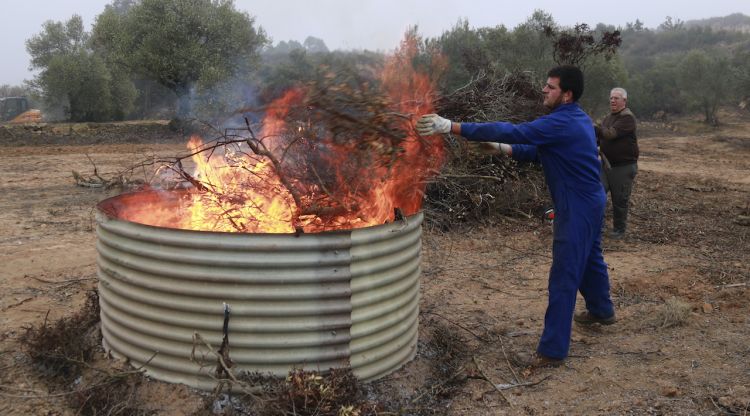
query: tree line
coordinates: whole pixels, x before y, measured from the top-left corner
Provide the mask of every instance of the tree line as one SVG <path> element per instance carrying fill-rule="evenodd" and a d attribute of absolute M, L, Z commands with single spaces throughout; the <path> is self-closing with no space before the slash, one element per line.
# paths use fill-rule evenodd
<path fill-rule="evenodd" d="M 32 68 L 39 72 L 24 86 L 0 86 L 1 96 L 28 94 L 41 103 L 47 116 L 74 121 L 96 121 L 164 117 L 211 119 L 238 109 L 262 105 L 289 87 L 313 78 L 318 68 L 376 66 L 383 62 L 383 53 L 365 51 L 329 51 L 322 40 L 309 36 L 304 42 L 290 41 L 273 45 L 264 31 L 247 12 L 238 11 L 231 0 L 115 0 L 97 17 L 90 32 L 85 30 L 81 17 L 75 15 L 63 22 L 46 21 L 39 33 L 26 41 Z M 639 20 L 622 27 L 600 24 L 589 30 L 587 26 L 562 27 L 545 11 L 535 11 L 525 22 L 511 29 L 503 26 L 473 28 L 463 19 L 437 37 L 422 39 L 423 60 L 438 52 L 447 57 L 449 64 L 440 81 L 441 93 L 453 92 L 481 74 L 525 73 L 541 86 L 548 68 L 559 62 L 555 34 L 577 33 L 595 38 L 617 33 L 621 42 L 609 53 L 594 53 L 578 62 L 586 74 L 586 91 L 581 103 L 595 118 L 607 112 L 609 90 L 616 85 L 628 89 L 630 106 L 641 119 L 700 111 L 707 123 L 718 124 L 717 108 L 746 100 L 750 84 L 750 33 L 719 30 L 667 18 L 657 29 L 647 29 Z M 749 17 L 733 15 L 733 21 Z"/>

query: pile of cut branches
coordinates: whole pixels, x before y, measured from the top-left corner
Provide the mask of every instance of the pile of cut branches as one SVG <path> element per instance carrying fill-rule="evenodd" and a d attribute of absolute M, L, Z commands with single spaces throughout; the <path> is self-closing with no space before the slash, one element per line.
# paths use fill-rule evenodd
<path fill-rule="evenodd" d="M 80 415 L 124 414 L 138 416 L 156 413 L 138 400 L 137 391 L 143 380 L 140 370 L 112 369 L 108 367 L 97 368 L 93 364 L 96 353 L 101 352 L 101 334 L 99 330 L 100 314 L 98 292 L 90 291 L 83 309 L 74 314 L 50 323 L 46 318 L 42 325 L 27 327 L 19 340 L 25 353 L 30 357 L 34 368 L 48 385 L 49 389 L 61 391 L 49 394 L 49 397 L 61 396 L 65 398 L 69 407 Z M 28 393 L 44 394 L 34 390 Z"/>
<path fill-rule="evenodd" d="M 76 378 L 84 367 L 83 363 L 90 361 L 98 347 L 98 337 L 97 325 L 99 321 L 99 303 L 97 291 L 90 291 L 84 309 L 74 315 L 49 323 L 46 318 L 40 327 L 31 326 L 26 328 L 20 339 L 25 351 L 42 375 L 48 377 L 66 380 Z"/>
<path fill-rule="evenodd" d="M 502 74 L 497 72 L 480 72 L 477 76 L 464 86 L 436 100 L 435 105 L 440 115 L 456 121 L 467 122 L 506 121 L 515 123 L 533 120 L 545 112 L 542 102 L 543 97 L 540 86 L 535 85 L 531 74 L 527 72 L 515 72 Z"/>
<path fill-rule="evenodd" d="M 381 414 L 386 405 L 368 393 L 361 381 L 356 378 L 351 369 L 340 368 L 323 372 L 293 369 L 284 378 L 267 374 L 229 370 L 229 378 L 219 380 L 213 394 L 204 397 L 203 408 L 197 411 L 194 415 L 237 414 L 248 414 L 264 416 L 373 416 Z"/>
<path fill-rule="evenodd" d="M 531 218 L 550 205 L 542 172 L 537 166 L 517 163 L 507 157 L 482 154 L 475 145 L 451 137 L 446 144 L 449 156 L 441 174 L 432 180 L 427 187 L 424 210 L 429 224 L 438 229 L 450 229 L 463 224 L 483 223 L 499 216 L 507 218 Z M 507 121 L 517 123 L 532 120 L 544 113 L 541 91 L 534 84 L 530 75 L 526 73 L 482 73 L 466 85 L 436 101 L 439 114 L 452 120 L 463 122 Z"/>
<path fill-rule="evenodd" d="M 492 223 L 500 218 L 512 221 L 523 218 L 528 219 L 541 216 L 544 209 L 551 206 L 542 171 L 536 166 L 528 164 L 520 164 L 506 157 L 482 154 L 471 145 L 460 143 L 452 151 L 452 157 L 438 176 L 431 180 L 426 190 L 424 210 L 428 224 L 435 229 L 448 230 L 467 225 Z"/>

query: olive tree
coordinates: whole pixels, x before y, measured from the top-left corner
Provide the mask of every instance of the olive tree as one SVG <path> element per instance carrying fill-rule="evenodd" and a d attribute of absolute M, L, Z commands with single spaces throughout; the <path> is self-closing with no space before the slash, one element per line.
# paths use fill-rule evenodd
<path fill-rule="evenodd" d="M 104 60 L 89 47 L 89 34 L 85 31 L 81 17 L 75 15 L 66 22 L 46 21 L 40 33 L 27 40 L 26 45 L 31 58 L 31 67 L 40 70 L 38 75 L 29 83 L 45 104 L 45 110 L 62 109 L 62 117 L 75 121 L 99 121 L 123 117 L 129 112 L 136 93 L 130 80 L 119 73 L 111 71 L 105 64 Z M 47 113 L 54 114 L 54 110 Z"/>
<path fill-rule="evenodd" d="M 748 109 L 748 100 L 750 97 L 750 51 L 744 51 L 746 52 L 736 53 L 732 59 L 732 65 L 735 76 L 735 98 L 740 102 L 741 108 Z"/>
<path fill-rule="evenodd" d="M 595 118 L 601 117 L 609 112 L 609 95 L 612 88 L 625 86 L 627 81 L 627 74 L 618 56 L 613 57 L 609 59 L 603 56 L 596 56 L 589 59 L 584 70 L 585 78 L 585 86 L 584 93 L 580 101 L 582 106 Z"/>
<path fill-rule="evenodd" d="M 196 89 L 209 89 L 232 78 L 249 72 L 257 63 L 259 50 L 267 41 L 262 29 L 254 27 L 254 19 L 246 13 L 236 10 L 231 0 L 154 0 L 124 1 L 120 0 L 106 7 L 104 12 L 98 16 L 93 31 L 93 42 L 97 50 L 101 50 L 107 60 L 127 69 L 137 76 L 152 80 L 172 91 L 179 100 L 178 117 L 184 118 L 191 114 L 190 94 Z"/>
<path fill-rule="evenodd" d="M 682 93 L 686 96 L 688 103 L 698 110 L 702 111 L 704 115 L 704 123 L 718 125 L 719 121 L 717 114 L 718 109 L 731 95 L 733 84 L 733 72 L 727 57 L 717 53 L 713 56 L 702 50 L 691 50 L 683 59 L 681 63 L 681 71 L 679 75 L 679 81 Z"/>

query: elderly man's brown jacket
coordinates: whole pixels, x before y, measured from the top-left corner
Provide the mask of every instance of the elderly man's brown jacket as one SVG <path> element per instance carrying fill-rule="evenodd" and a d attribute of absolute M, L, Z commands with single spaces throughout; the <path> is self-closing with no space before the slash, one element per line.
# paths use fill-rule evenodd
<path fill-rule="evenodd" d="M 599 143 L 600 149 L 612 166 L 621 166 L 637 162 L 639 154 L 636 133 L 636 119 L 633 113 L 627 107 L 619 112 L 612 113 L 605 117 L 601 124 L 595 127 L 596 135 Z"/>

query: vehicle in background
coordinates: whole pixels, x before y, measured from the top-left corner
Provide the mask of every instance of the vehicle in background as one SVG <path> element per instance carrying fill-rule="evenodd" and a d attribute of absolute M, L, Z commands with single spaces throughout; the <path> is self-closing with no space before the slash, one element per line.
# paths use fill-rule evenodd
<path fill-rule="evenodd" d="M 41 111 L 37 109 L 30 109 L 27 98 L 25 97 L 4 97 L 0 99 L 0 122 L 17 123 L 28 123 L 41 122 L 42 118 Z"/>

